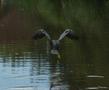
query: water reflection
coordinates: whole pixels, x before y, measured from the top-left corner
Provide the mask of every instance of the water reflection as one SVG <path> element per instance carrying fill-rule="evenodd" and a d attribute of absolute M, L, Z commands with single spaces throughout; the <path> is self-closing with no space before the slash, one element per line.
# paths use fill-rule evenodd
<path fill-rule="evenodd" d="M 0 81 L 3 83 L 0 83 L 1 89 L 4 90 L 26 90 L 37 90 L 35 89 L 31 89 L 34 87 L 35 88 L 37 87 L 38 90 L 50 90 L 51 87 L 53 89 L 51 90 L 58 88 L 56 89 L 63 88 L 67 88 L 64 90 L 67 90 L 68 85 L 64 82 L 63 84 L 63 73 L 59 72 L 61 71 L 60 68 L 59 64 L 57 64 L 57 61 L 55 64 L 51 64 L 52 61 L 51 60 L 48 54 L 45 49 L 47 47 L 43 47 L 46 45 L 39 46 L 42 48 L 36 48 L 37 44 L 36 46 L 30 45 L 32 43 L 28 43 L 26 46 L 25 43 L 10 43 L 8 44 L 0 44 L 0 51 L 1 49 L 0 56 L 0 69 L 1 75 Z M 32 87 L 28 87 L 31 86 L 33 86 Z M 61 68 L 63 68 L 62 66 Z"/>
<path fill-rule="evenodd" d="M 96 69 L 93 63 L 87 64 L 83 60 L 80 64 L 80 61 L 76 61 L 76 59 L 74 59 L 71 61 L 69 61 L 73 59 L 70 56 L 64 56 L 62 55 L 68 55 L 67 53 L 63 53 L 61 53 L 62 57 L 64 57 L 60 60 L 59 61 L 57 57 L 51 55 L 48 51 L 47 53 L 47 43 L 45 46 L 45 40 L 41 40 L 43 41 L 35 42 L 31 41 L 25 42 L 26 41 L 22 42 L 5 43 L 1 43 L 0 46 L 0 73 L 1 71 L 0 77 L 0 81 L 3 83 L 0 83 L 0 89 L 5 90 L 44 90 L 42 89 L 47 90 L 78 90 L 82 89 L 83 90 L 88 89 L 86 90 L 99 89 L 108 89 L 108 79 L 107 81 L 108 76 L 106 74 L 96 70 L 99 70 L 97 69 Z M 68 43 L 66 43 L 64 46 L 65 49 L 64 49 L 60 51 L 66 50 L 67 46 L 72 45 Z M 69 54 L 70 55 L 70 54 L 68 51 Z"/>
<path fill-rule="evenodd" d="M 88 90 L 100 90 L 100 89 L 104 90 L 108 90 L 109 88 L 108 87 L 98 86 L 96 87 L 89 87 L 85 89 Z"/>

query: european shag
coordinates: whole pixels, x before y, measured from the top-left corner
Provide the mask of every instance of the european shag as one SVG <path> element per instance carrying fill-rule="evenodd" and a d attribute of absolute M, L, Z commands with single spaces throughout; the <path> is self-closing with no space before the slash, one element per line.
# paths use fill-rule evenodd
<path fill-rule="evenodd" d="M 36 32 L 33 36 L 34 41 L 35 40 L 40 39 L 44 37 L 48 37 L 47 38 L 49 41 L 51 50 L 51 54 L 55 54 L 59 55 L 59 46 L 60 42 L 65 36 L 69 38 L 69 39 L 73 39 L 78 40 L 78 37 L 75 33 L 75 32 L 70 29 L 66 29 L 60 36 L 59 39 L 55 40 L 52 40 L 50 36 L 44 29 L 41 29 L 37 31 Z"/>

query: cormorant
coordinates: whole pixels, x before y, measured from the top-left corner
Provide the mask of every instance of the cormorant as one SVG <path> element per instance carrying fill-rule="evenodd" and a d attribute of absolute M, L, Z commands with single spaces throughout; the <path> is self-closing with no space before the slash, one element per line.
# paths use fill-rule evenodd
<path fill-rule="evenodd" d="M 33 36 L 34 41 L 35 40 L 43 38 L 43 37 L 47 37 L 48 41 L 49 39 L 51 50 L 51 54 L 56 54 L 59 56 L 57 57 L 61 57 L 59 55 L 59 46 L 60 42 L 65 36 L 69 38 L 69 39 L 73 39 L 78 40 L 78 37 L 75 33 L 75 32 L 70 29 L 66 29 L 60 36 L 59 39 L 55 40 L 52 40 L 50 36 L 44 29 L 41 29 L 37 31 L 36 32 Z"/>

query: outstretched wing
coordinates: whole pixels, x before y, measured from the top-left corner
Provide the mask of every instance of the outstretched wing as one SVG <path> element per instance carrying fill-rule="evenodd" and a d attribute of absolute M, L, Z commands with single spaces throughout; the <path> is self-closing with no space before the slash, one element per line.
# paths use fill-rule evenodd
<path fill-rule="evenodd" d="M 71 39 L 73 39 L 78 40 L 79 38 L 76 34 L 75 32 L 71 31 L 66 35 L 66 36 Z"/>
<path fill-rule="evenodd" d="M 36 32 L 35 33 L 32 38 L 36 40 L 39 39 L 40 39 L 46 36 L 48 40 L 52 40 L 51 39 L 49 35 L 45 30 L 41 29 Z"/>
<path fill-rule="evenodd" d="M 78 37 L 75 33 L 75 32 L 70 29 L 66 29 L 60 36 L 58 40 L 61 40 L 66 36 L 71 39 L 79 40 L 78 39 Z"/>

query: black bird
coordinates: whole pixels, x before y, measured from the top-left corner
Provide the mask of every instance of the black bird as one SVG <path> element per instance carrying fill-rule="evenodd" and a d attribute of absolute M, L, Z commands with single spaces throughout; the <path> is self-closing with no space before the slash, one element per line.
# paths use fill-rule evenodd
<path fill-rule="evenodd" d="M 35 40 L 40 39 L 46 36 L 50 43 L 51 50 L 51 54 L 55 54 L 59 56 L 57 57 L 60 57 L 59 52 L 59 45 L 61 40 L 66 36 L 71 39 L 79 40 L 78 39 L 78 37 L 75 33 L 75 32 L 70 29 L 66 29 L 60 36 L 59 39 L 55 40 L 52 40 L 50 36 L 44 29 L 42 29 L 38 30 L 33 36 L 34 41 Z"/>

